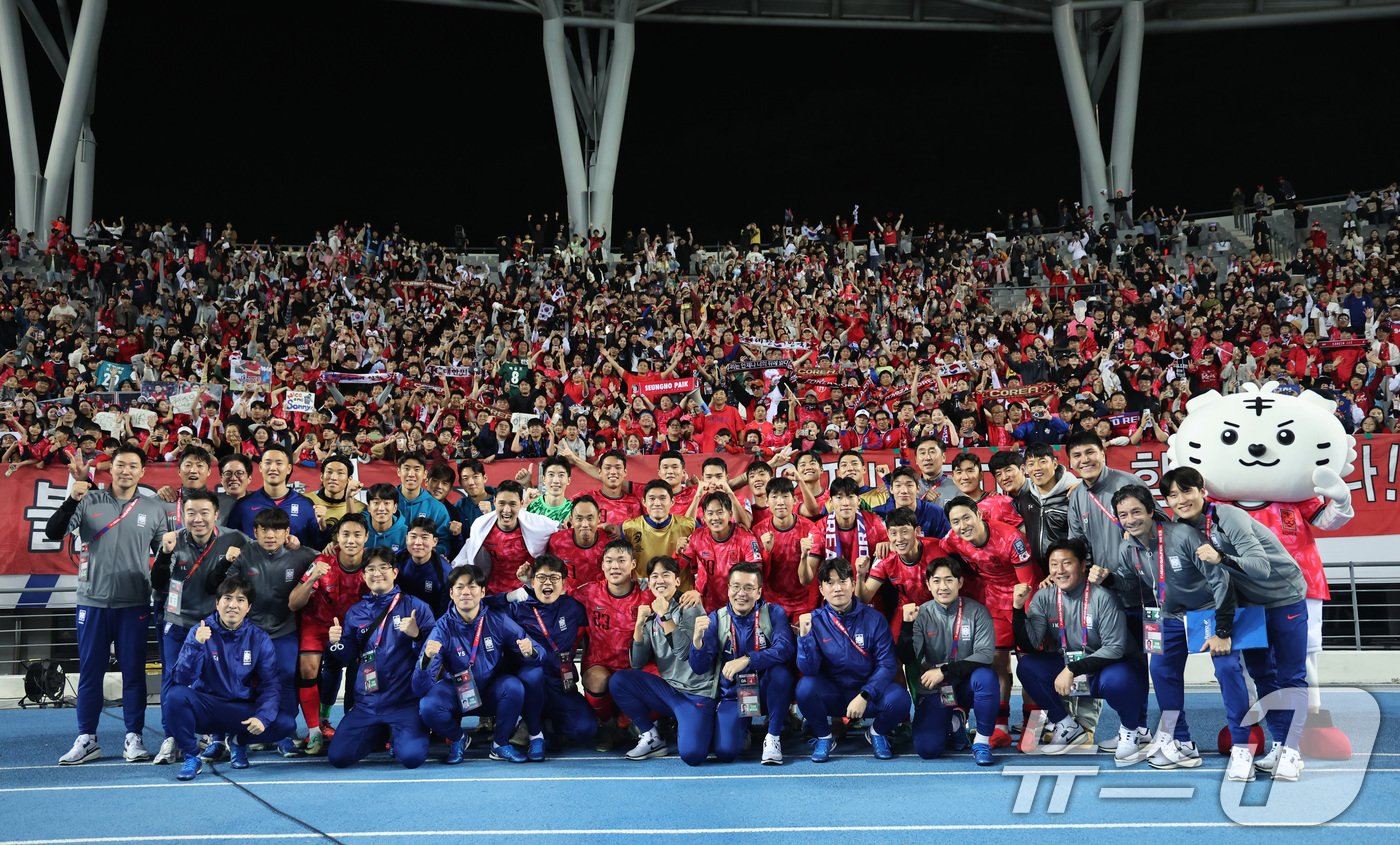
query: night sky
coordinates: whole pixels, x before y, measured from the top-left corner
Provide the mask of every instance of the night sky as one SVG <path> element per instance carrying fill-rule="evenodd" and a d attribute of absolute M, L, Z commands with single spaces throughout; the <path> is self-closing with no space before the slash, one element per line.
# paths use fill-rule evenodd
<path fill-rule="evenodd" d="M 410 235 L 447 240 L 458 223 L 478 246 L 520 228 L 527 213 L 563 208 L 563 181 L 536 17 L 396 2 L 112 3 L 103 38 L 94 127 L 98 141 L 96 215 L 235 225 L 244 241 L 275 234 L 285 243 L 302 242 L 342 217 L 403 226 Z M 733 237 L 746 222 L 775 223 L 786 206 L 803 216 L 830 218 L 860 202 L 862 215 L 904 210 L 916 226 L 932 218 L 969 227 L 997 221 L 996 210 L 1038 206 L 1049 223 L 1058 197 L 1078 194 L 1077 151 L 1051 36 L 693 26 L 642 23 L 637 27 L 637 52 L 619 166 L 614 229 L 691 225 L 704 241 Z M 1146 37 L 1134 170 L 1141 200 L 1202 210 L 1226 207 L 1231 189 L 1287 175 L 1303 197 L 1372 188 L 1394 180 L 1392 79 L 1384 73 L 1394 23 Z M 46 155 L 61 86 L 32 35 L 26 45 L 42 157 Z M 1112 83 L 1101 100 L 1107 147 L 1113 100 Z"/>

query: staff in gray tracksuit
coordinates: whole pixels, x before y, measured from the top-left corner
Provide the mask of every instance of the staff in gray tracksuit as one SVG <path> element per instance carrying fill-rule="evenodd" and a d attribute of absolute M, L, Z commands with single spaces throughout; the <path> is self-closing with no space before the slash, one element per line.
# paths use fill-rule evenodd
<path fill-rule="evenodd" d="M 1085 682 L 1079 692 L 1106 699 L 1120 715 L 1121 726 L 1114 757 L 1120 765 L 1136 762 L 1142 757 L 1136 737 L 1145 712 L 1147 677 L 1143 664 L 1135 658 L 1137 651 L 1122 606 L 1112 590 L 1093 585 L 1085 575 L 1087 548 L 1082 538 L 1053 544 L 1046 556 L 1050 585 L 1037 592 L 1027 605 L 1030 587 L 1019 588 L 1013 600 L 1013 625 L 1020 653 L 1017 672 L 1024 688 L 1038 702 L 1043 704 L 1055 735 L 1041 750 L 1047 753 L 1061 753 L 1088 741 L 1088 734 L 1069 713 L 1062 698 L 1075 692 L 1076 679 L 1083 675 Z"/>
<path fill-rule="evenodd" d="M 1071 468 L 1083 482 L 1069 494 L 1068 511 L 1068 535 L 1070 539 L 1082 538 L 1087 542 L 1091 557 L 1089 563 L 1108 568 L 1117 556 L 1122 537 L 1122 530 L 1113 513 L 1112 500 L 1115 493 L 1126 486 L 1140 483 L 1139 479 L 1128 473 L 1109 468 L 1102 440 L 1093 431 L 1079 431 L 1070 436 L 1066 446 Z"/>
<path fill-rule="evenodd" d="M 689 662 L 690 647 L 707 630 L 709 619 L 700 605 L 683 606 L 676 599 L 681 576 L 680 565 L 670 556 L 659 556 L 649 561 L 648 586 L 656 598 L 650 605 L 639 607 L 630 656 L 631 669 L 617 672 L 609 678 L 609 690 L 616 704 L 642 732 L 637 745 L 625 755 L 631 761 L 666 755 L 668 748 L 656 730 L 651 713 L 671 713 L 677 719 L 677 741 L 680 757 L 690 766 L 700 765 L 709 753 L 715 722 L 716 666 L 704 673 L 695 672 Z M 640 670 L 654 662 L 660 677 Z"/>
<path fill-rule="evenodd" d="M 1260 699 L 1268 699 L 1276 692 L 1279 706 L 1270 708 L 1266 717 L 1275 746 L 1296 751 L 1306 717 L 1307 691 L 1306 671 L 1307 631 L 1306 581 L 1298 564 L 1273 532 L 1245 511 L 1232 505 L 1206 502 L 1204 479 L 1196 469 L 1185 467 L 1172 470 L 1163 476 L 1162 489 L 1178 520 L 1203 531 L 1205 542 L 1196 553 L 1208 564 L 1218 564 L 1230 572 L 1232 585 L 1241 604 L 1264 606 L 1268 648 L 1243 650 L 1244 663 L 1255 682 Z M 1267 772 L 1273 768 L 1264 759 L 1258 765 Z"/>
<path fill-rule="evenodd" d="M 1202 649 L 1210 651 L 1235 743 L 1246 743 L 1250 729 L 1240 724 L 1250 705 L 1239 652 L 1232 650 L 1231 640 L 1236 602 L 1229 575 L 1223 567 L 1206 563 L 1196 554 L 1205 541 L 1203 535 L 1192 526 L 1168 521 L 1158 512 L 1150 490 L 1137 483 L 1119 490 L 1113 497 L 1114 510 L 1128 537 L 1123 540 L 1111 577 L 1102 582 L 1118 586 L 1120 598 L 1139 601 L 1144 609 L 1144 628 L 1150 635 L 1157 624 L 1159 636 L 1150 638 L 1161 645 L 1151 648 L 1150 672 L 1158 704 L 1167 722 L 1177 713 L 1170 738 L 1163 737 L 1160 730 L 1155 745 L 1174 742 L 1171 748 L 1149 760 L 1155 768 L 1193 768 L 1201 764 L 1184 715 L 1184 667 L 1188 656 L 1185 617 L 1188 611 L 1214 609 L 1214 635 L 1208 638 Z"/>
<path fill-rule="evenodd" d="M 923 760 L 940 757 L 951 734 L 957 748 L 965 743 L 960 726 L 952 723 L 953 707 L 974 711 L 977 731 L 973 747 L 974 758 L 979 765 L 993 765 L 990 743 L 1000 705 L 1000 682 L 992 666 L 996 651 L 996 634 L 991 616 L 985 605 L 960 595 L 964 571 L 962 559 L 950 556 L 933 559 L 925 568 L 925 582 L 933 599 L 916 608 L 913 604 L 905 605 L 899 650 L 902 664 L 919 666 L 918 697 L 912 722 L 914 748 Z"/>

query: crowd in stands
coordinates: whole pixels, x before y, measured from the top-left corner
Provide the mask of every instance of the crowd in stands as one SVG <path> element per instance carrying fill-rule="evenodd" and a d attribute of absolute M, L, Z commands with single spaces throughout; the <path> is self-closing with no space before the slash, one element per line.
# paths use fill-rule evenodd
<path fill-rule="evenodd" d="M 47 238 L 10 229 L 5 249 L 0 336 L 0 456 L 11 468 L 135 442 L 153 461 L 175 461 L 186 444 L 257 458 L 270 442 L 281 442 L 308 466 L 337 453 L 365 462 L 420 451 L 434 462 L 552 456 L 566 442 L 573 453 L 747 452 L 766 457 L 781 448 L 894 448 L 931 434 L 950 448 L 1063 441 L 1073 429 L 1095 429 L 1110 443 L 1166 440 L 1194 393 L 1268 380 L 1314 388 L 1333 398 L 1348 431 L 1391 432 L 1391 396 L 1400 359 L 1391 324 L 1400 318 L 1400 234 L 1393 186 L 1365 197 L 1352 192 L 1341 232 L 1306 226 L 1307 244 L 1293 255 L 1272 254 L 1265 235 L 1251 249 L 1175 210 L 1128 213 L 1128 197 L 1105 198 L 1104 209 L 1062 207 L 1059 232 L 1047 232 L 1029 211 L 1010 232 L 963 230 L 932 222 L 923 233 L 895 214 L 800 221 L 790 212 L 769 231 L 750 223 L 737 241 L 706 249 L 686 229 L 567 236 L 558 215 L 533 217 L 519 236 L 502 237 L 495 268 L 391 228 L 344 222 L 297 248 L 241 240 L 233 226 L 93 222 L 84 232 L 53 220 Z M 1293 188 L 1284 181 L 1252 204 L 1293 203 Z M 1001 301 L 1002 285 L 1024 293 Z"/>

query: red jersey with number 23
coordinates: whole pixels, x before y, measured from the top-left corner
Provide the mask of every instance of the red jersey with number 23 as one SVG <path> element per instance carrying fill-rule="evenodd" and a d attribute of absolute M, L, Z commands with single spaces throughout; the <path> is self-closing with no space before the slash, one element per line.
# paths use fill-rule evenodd
<path fill-rule="evenodd" d="M 654 597 L 649 591 L 643 590 L 634 583 L 630 591 L 624 596 L 615 596 L 610 593 L 606 581 L 595 581 L 583 585 L 573 595 L 584 606 L 588 620 L 588 642 L 583 661 L 584 667 L 600 665 L 614 672 L 630 668 L 630 650 L 637 619 L 637 608 L 651 603 Z"/>

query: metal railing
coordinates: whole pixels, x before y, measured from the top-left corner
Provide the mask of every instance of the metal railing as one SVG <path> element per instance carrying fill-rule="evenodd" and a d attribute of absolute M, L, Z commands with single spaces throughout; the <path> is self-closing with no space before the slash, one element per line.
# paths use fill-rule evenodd
<path fill-rule="evenodd" d="M 1327 650 L 1400 650 L 1400 571 L 1394 563 L 1346 562 L 1330 564 L 1332 599 L 1324 605 L 1323 640 Z M 77 672 L 77 647 L 72 604 L 66 606 L 16 609 L 0 611 L 0 674 L 17 671 L 21 662 L 41 658 L 57 658 L 69 672 Z M 0 595 L 51 593 L 68 603 L 75 592 L 72 587 L 0 589 Z M 158 640 L 161 625 L 153 625 L 147 640 L 147 663 L 158 663 L 162 657 Z"/>

